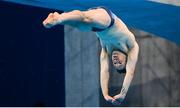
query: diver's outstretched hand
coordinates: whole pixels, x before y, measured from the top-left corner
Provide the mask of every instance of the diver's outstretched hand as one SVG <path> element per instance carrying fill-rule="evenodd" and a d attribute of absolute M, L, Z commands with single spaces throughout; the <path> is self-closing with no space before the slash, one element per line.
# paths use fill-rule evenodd
<path fill-rule="evenodd" d="M 107 95 L 103 97 L 105 98 L 105 100 L 110 103 L 114 105 L 117 105 L 118 103 L 114 98 L 108 95 Z"/>
<path fill-rule="evenodd" d="M 123 101 L 125 97 L 123 95 L 119 94 L 117 96 L 116 94 L 113 98 L 116 100 L 111 103 L 114 105 L 121 105 L 121 104 Z"/>
<path fill-rule="evenodd" d="M 60 16 L 60 14 L 56 12 L 52 13 L 51 12 L 48 16 L 43 22 L 44 27 L 49 28 L 50 28 L 56 25 L 61 23 Z"/>
<path fill-rule="evenodd" d="M 107 95 L 105 96 L 104 97 L 107 102 L 113 103 L 112 102 L 116 100 L 112 97 L 108 95 Z"/>

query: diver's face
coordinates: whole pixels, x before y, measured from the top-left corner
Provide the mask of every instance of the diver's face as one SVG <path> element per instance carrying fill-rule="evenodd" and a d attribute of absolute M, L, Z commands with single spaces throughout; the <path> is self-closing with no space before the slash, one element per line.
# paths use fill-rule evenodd
<path fill-rule="evenodd" d="M 122 53 L 119 51 L 113 51 L 112 54 L 112 63 L 115 69 L 120 70 L 124 69 L 126 64 L 126 55 Z"/>

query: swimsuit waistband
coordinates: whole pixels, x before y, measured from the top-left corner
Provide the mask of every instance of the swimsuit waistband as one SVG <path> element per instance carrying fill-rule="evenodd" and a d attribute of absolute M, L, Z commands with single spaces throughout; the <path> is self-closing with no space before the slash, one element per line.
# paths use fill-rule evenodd
<path fill-rule="evenodd" d="M 100 28 L 92 27 L 92 31 L 96 32 L 100 32 L 105 30 L 109 28 L 114 24 L 115 20 L 112 12 L 110 12 L 112 11 L 107 8 L 103 6 L 98 6 L 100 7 L 94 7 L 87 10 L 89 10 L 101 8 L 105 10 L 109 15 L 111 19 L 111 23 L 110 24 L 107 28 L 102 28 L 104 29 Z"/>

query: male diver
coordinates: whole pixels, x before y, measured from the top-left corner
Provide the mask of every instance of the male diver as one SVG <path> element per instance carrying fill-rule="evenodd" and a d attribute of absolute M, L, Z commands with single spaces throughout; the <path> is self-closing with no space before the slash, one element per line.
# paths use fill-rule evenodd
<path fill-rule="evenodd" d="M 56 25 L 60 24 L 65 25 L 69 25 L 83 31 L 94 31 L 99 39 L 102 49 L 101 48 L 100 61 L 100 82 L 103 95 L 106 101 L 110 102 L 113 104 L 117 105 L 121 104 L 125 97 L 129 88 L 131 82 L 133 78 L 136 64 L 138 58 L 139 48 L 134 36 L 129 30 L 125 24 L 124 24 L 120 18 L 119 18 L 113 13 L 108 9 L 105 7 L 95 7 L 97 8 L 92 8 L 85 11 L 74 10 L 70 12 L 67 12 L 60 14 L 56 12 L 52 13 L 49 14 L 47 18 L 43 21 L 43 25 L 47 28 L 50 28 Z M 109 78 L 110 76 L 109 71 L 110 63 L 112 63 L 114 68 L 119 72 L 122 73 L 126 73 L 120 93 L 114 96 L 110 96 L 109 94 L 108 87 Z"/>

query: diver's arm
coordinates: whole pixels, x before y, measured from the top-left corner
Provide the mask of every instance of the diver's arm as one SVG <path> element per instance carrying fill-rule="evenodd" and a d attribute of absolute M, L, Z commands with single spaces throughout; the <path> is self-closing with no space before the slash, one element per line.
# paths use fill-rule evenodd
<path fill-rule="evenodd" d="M 126 67 L 126 74 L 123 82 L 123 86 L 122 86 L 120 94 L 119 94 L 115 96 L 114 95 L 114 99 L 115 99 L 120 103 L 123 101 L 129 88 L 129 87 L 134 76 L 134 74 L 136 63 L 138 58 L 139 48 L 138 43 L 137 45 L 136 41 L 132 49 L 129 51 L 128 56 Z"/>
<path fill-rule="evenodd" d="M 100 82 L 103 95 L 106 100 L 106 101 L 110 101 L 111 102 L 115 100 L 110 96 L 109 96 L 108 92 L 108 88 L 109 76 L 109 60 L 108 55 L 104 48 L 102 48 L 100 56 Z"/>

